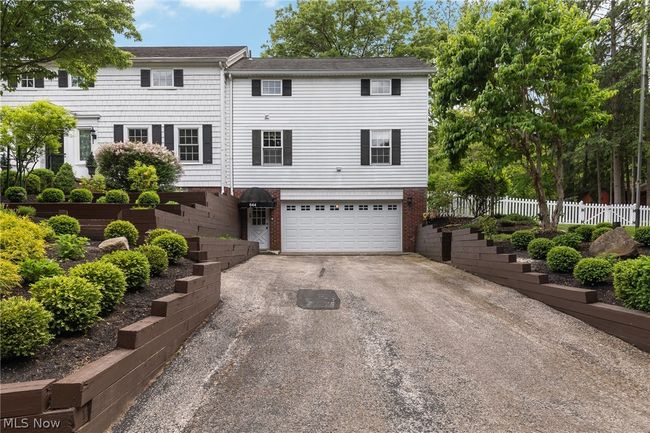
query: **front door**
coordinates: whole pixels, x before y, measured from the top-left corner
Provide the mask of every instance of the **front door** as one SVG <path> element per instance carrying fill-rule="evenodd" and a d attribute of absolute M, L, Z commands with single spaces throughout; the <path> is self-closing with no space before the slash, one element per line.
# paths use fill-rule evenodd
<path fill-rule="evenodd" d="M 268 213 L 268 209 L 264 208 L 248 208 L 248 240 L 259 242 L 259 247 L 261 250 L 265 250 L 269 249 L 269 234 Z"/>

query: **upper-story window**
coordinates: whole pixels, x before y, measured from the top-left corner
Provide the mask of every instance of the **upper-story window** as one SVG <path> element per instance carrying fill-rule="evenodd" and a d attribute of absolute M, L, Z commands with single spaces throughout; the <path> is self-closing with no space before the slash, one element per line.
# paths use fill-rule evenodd
<path fill-rule="evenodd" d="M 149 142 L 148 132 L 148 128 L 128 128 L 128 140 L 131 142 L 140 142 L 145 143 Z"/>
<path fill-rule="evenodd" d="M 200 158 L 199 136 L 199 132 L 198 128 L 179 128 L 178 132 L 179 140 L 179 160 L 186 162 L 199 162 Z"/>
<path fill-rule="evenodd" d="M 391 130 L 382 130 L 380 131 L 371 131 L 371 144 L 370 148 L 371 154 L 371 164 L 390 164 L 391 144 Z"/>
<path fill-rule="evenodd" d="M 282 80 L 262 80 L 261 85 L 261 94 L 265 96 L 282 96 Z"/>
<path fill-rule="evenodd" d="M 33 76 L 22 74 L 24 75 L 21 75 L 20 83 L 20 87 L 23 88 L 34 88 L 35 86 L 35 79 Z"/>
<path fill-rule="evenodd" d="M 174 85 L 173 74 L 173 70 L 169 69 L 155 69 L 151 71 L 152 79 L 152 87 L 173 87 Z"/>
<path fill-rule="evenodd" d="M 82 79 L 79 77 L 71 75 L 70 78 L 70 87 L 79 88 L 81 85 Z"/>
<path fill-rule="evenodd" d="M 263 162 L 264 165 L 282 165 L 282 131 L 264 131 L 263 134 L 262 146 Z"/>
<path fill-rule="evenodd" d="M 391 95 L 391 90 L 392 88 L 391 83 L 391 79 L 371 79 L 370 94 L 373 95 Z"/>

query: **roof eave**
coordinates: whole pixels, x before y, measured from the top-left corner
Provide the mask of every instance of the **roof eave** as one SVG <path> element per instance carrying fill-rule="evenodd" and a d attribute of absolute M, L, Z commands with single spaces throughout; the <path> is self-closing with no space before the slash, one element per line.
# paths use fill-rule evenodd
<path fill-rule="evenodd" d="M 136 63 L 191 63 L 212 64 L 226 61 L 231 57 L 133 57 L 133 62 Z"/>
<path fill-rule="evenodd" d="M 416 76 L 429 75 L 435 72 L 433 69 L 428 68 L 424 69 L 393 69 L 371 70 L 344 70 L 340 71 L 308 70 L 243 70 L 231 69 L 230 72 L 233 77 L 253 77 L 276 76 L 375 76 L 398 75 L 407 76 L 405 75 Z"/>

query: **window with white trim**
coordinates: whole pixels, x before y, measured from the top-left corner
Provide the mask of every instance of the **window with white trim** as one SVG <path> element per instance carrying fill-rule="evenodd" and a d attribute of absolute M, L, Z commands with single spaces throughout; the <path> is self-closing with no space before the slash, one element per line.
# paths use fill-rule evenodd
<path fill-rule="evenodd" d="M 23 88 L 35 88 L 35 79 L 34 77 L 29 75 L 23 74 L 20 79 L 20 87 Z"/>
<path fill-rule="evenodd" d="M 389 211 L 393 211 L 397 210 L 397 205 L 393 204 L 389 204 L 387 207 L 387 208 Z"/>
<path fill-rule="evenodd" d="M 371 79 L 370 87 L 370 91 L 371 95 L 391 95 L 391 79 Z"/>
<path fill-rule="evenodd" d="M 83 78 L 71 75 L 70 76 L 70 87 L 76 88 L 80 88 L 81 86 L 82 79 Z"/>
<path fill-rule="evenodd" d="M 287 205 L 286 208 L 287 211 L 294 211 L 296 210 L 296 206 L 294 205 Z"/>
<path fill-rule="evenodd" d="M 315 205 L 315 210 L 318 211 L 323 211 L 325 210 L 325 206 L 323 205 Z"/>
<path fill-rule="evenodd" d="M 373 210 L 375 211 L 379 211 L 383 210 L 383 205 L 379 204 L 375 204 L 374 206 L 373 204 Z"/>
<path fill-rule="evenodd" d="M 282 80 L 261 80 L 261 94 L 264 96 L 282 96 Z"/>
<path fill-rule="evenodd" d="M 371 131 L 371 164 L 390 164 L 391 148 L 391 130 L 383 130 L 381 131 Z"/>
<path fill-rule="evenodd" d="M 359 205 L 358 209 L 362 211 L 367 211 L 368 209 L 368 205 Z"/>
<path fill-rule="evenodd" d="M 339 210 L 339 206 L 337 205 L 330 205 L 330 211 L 337 211 Z"/>
<path fill-rule="evenodd" d="M 148 128 L 128 128 L 128 138 L 129 142 L 137 142 L 148 143 Z"/>
<path fill-rule="evenodd" d="M 155 69 L 151 71 L 151 87 L 173 87 L 173 70 L 169 69 Z"/>
<path fill-rule="evenodd" d="M 349 211 L 354 210 L 354 205 L 349 204 L 345 204 L 347 205 L 344 205 L 344 209 L 345 211 Z"/>
<path fill-rule="evenodd" d="M 282 131 L 265 131 L 264 130 L 262 140 L 263 165 L 282 165 Z"/>
<path fill-rule="evenodd" d="M 189 162 L 200 162 L 199 133 L 198 128 L 178 128 L 179 148 L 179 157 L 180 161 Z"/>
<path fill-rule="evenodd" d="M 303 211 L 310 211 L 310 205 L 301 205 L 300 210 Z"/>
<path fill-rule="evenodd" d="M 79 143 L 79 157 L 80 161 L 86 161 L 92 150 L 92 133 L 91 129 L 78 129 Z"/>

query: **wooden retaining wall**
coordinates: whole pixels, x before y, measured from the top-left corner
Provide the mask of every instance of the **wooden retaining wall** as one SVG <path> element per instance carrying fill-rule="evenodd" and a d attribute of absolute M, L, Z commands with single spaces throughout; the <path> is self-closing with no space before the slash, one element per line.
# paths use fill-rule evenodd
<path fill-rule="evenodd" d="M 11 384 L 0 384 L 0 424 L 2 432 L 67 432 L 101 433 L 120 416 L 134 398 L 143 391 L 183 343 L 216 307 L 220 301 L 221 273 L 221 264 L 217 262 L 195 263 L 192 276 L 176 279 L 174 293 L 152 301 L 151 315 L 119 330 L 116 349 L 60 380 L 44 380 Z"/>
<path fill-rule="evenodd" d="M 444 232 L 442 228 L 435 228 L 430 225 L 418 227 L 416 239 L 416 252 L 426 257 L 436 261 L 442 262 L 451 260 L 451 248 L 452 232 Z"/>
<path fill-rule="evenodd" d="M 230 240 L 213 238 L 197 237 L 188 238 L 188 242 L 190 251 L 188 257 L 193 260 L 200 261 L 206 260 L 209 261 L 217 261 L 222 263 L 223 269 L 227 269 L 235 265 L 245 261 L 259 253 L 259 243 L 245 240 Z"/>

